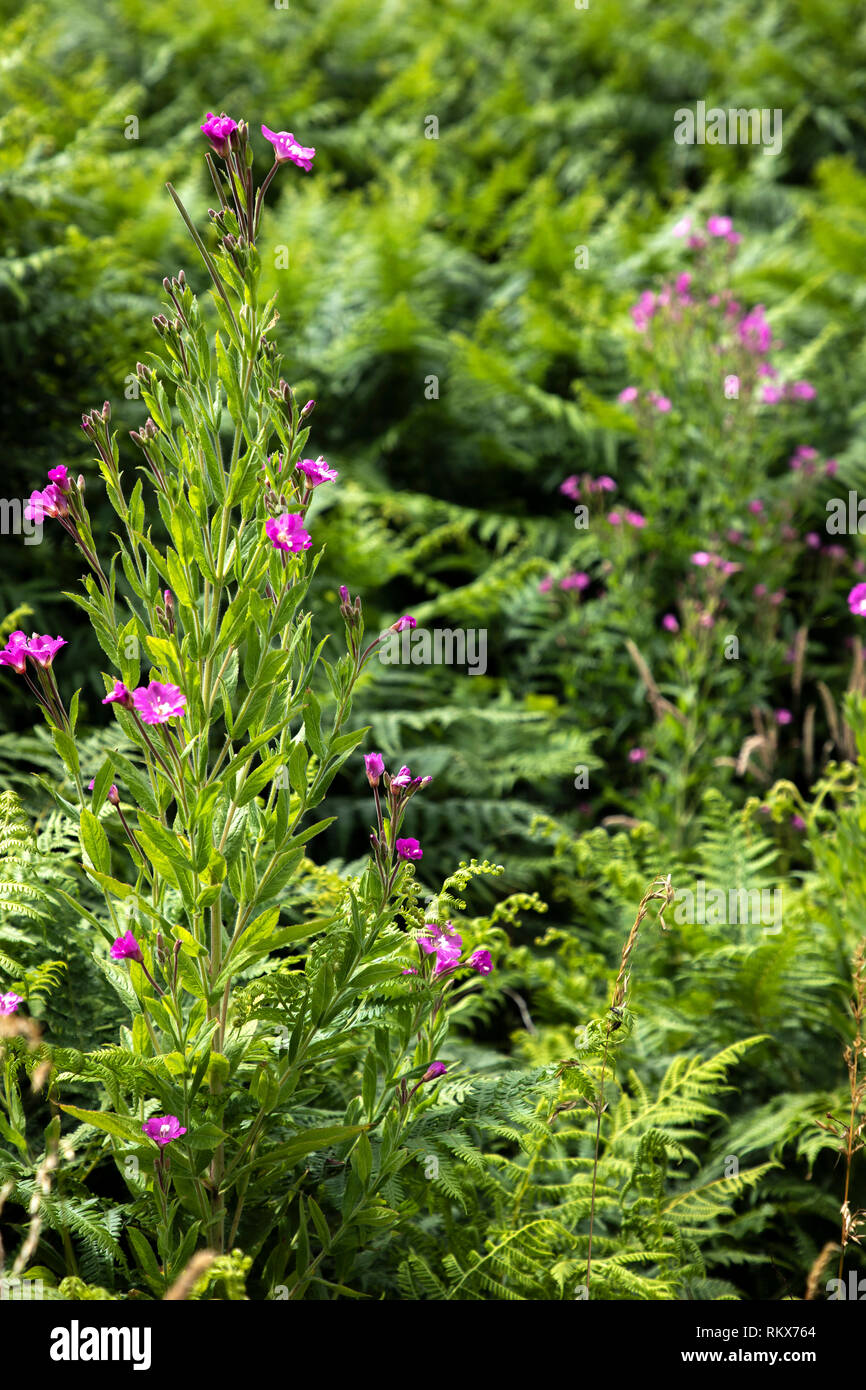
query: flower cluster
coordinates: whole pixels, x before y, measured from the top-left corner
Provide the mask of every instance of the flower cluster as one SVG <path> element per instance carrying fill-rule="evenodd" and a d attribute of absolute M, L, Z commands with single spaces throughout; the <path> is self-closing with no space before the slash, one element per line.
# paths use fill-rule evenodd
<path fill-rule="evenodd" d="M 435 978 L 461 967 L 468 968 L 484 976 L 490 975 L 492 968 L 492 959 L 489 950 L 477 947 L 465 960 L 461 961 L 463 942 L 462 936 L 452 928 L 452 924 L 449 920 L 443 928 L 435 924 L 425 924 L 425 934 L 417 939 L 417 943 L 423 956 L 435 958 L 431 975 Z M 407 974 L 418 974 L 417 969 L 409 968 L 402 973 Z"/>
<path fill-rule="evenodd" d="M 408 803 L 413 795 L 434 780 L 429 776 L 414 776 L 408 766 L 403 765 L 397 773 L 390 775 L 385 769 L 383 756 L 376 752 L 363 755 L 368 783 L 373 791 L 377 817 L 377 829 L 372 832 L 370 838 L 376 864 L 386 897 L 393 886 L 400 863 L 404 861 L 417 862 L 423 858 L 423 849 L 416 838 L 400 838 L 399 833 Z M 388 824 L 386 828 L 379 788 L 381 782 L 384 786 Z"/>

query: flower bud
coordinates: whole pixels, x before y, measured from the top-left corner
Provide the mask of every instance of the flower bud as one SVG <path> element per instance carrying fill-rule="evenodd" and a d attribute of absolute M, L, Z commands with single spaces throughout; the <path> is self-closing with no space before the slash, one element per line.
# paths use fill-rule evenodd
<path fill-rule="evenodd" d="M 306 402 L 300 413 L 300 418 L 303 419 L 307 418 L 313 411 L 316 403 L 315 400 L 311 399 Z"/>
<path fill-rule="evenodd" d="M 441 1061 L 434 1061 L 427 1069 L 421 1079 L 421 1084 L 435 1079 L 447 1073 L 447 1068 Z"/>

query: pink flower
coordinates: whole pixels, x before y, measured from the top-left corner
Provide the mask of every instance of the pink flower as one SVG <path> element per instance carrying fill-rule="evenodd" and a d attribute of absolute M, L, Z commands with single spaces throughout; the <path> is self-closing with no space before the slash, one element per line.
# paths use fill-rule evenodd
<path fill-rule="evenodd" d="M 691 284 L 692 276 L 690 272 L 683 272 L 677 278 L 675 282 L 675 289 L 680 296 L 686 296 Z"/>
<path fill-rule="evenodd" d="M 838 462 L 834 459 L 828 459 L 825 464 L 825 475 L 831 477 L 836 475 L 838 471 Z"/>
<path fill-rule="evenodd" d="M 742 234 L 732 230 L 727 235 L 725 239 L 732 245 L 739 245 L 742 241 Z"/>
<path fill-rule="evenodd" d="M 306 475 L 310 483 L 314 487 L 322 483 L 336 480 L 339 475 L 337 470 L 331 469 L 321 455 L 315 460 L 305 459 L 298 462 L 296 467 Z"/>
<path fill-rule="evenodd" d="M 691 230 L 692 224 L 692 220 L 690 216 L 685 215 L 673 226 L 671 234 L 676 237 L 681 238 L 687 237 Z"/>
<path fill-rule="evenodd" d="M 275 549 L 297 553 L 310 547 L 312 543 L 311 535 L 303 527 L 303 518 L 300 514 L 284 513 L 275 518 L 268 518 L 265 525 L 266 533 Z"/>
<path fill-rule="evenodd" d="M 140 963 L 144 960 L 139 944 L 130 929 L 125 934 L 114 941 L 110 949 L 111 958 L 117 960 L 132 959 Z"/>
<path fill-rule="evenodd" d="M 72 485 L 69 480 L 66 466 L 60 465 L 48 471 L 48 478 L 51 483 L 55 484 L 60 492 L 65 493 L 71 491 Z"/>
<path fill-rule="evenodd" d="M 444 929 L 429 923 L 430 928 L 429 934 L 418 939 L 419 948 L 426 954 L 436 954 L 434 977 L 454 968 L 458 964 L 462 946 L 462 938 L 459 933 L 447 930 L 452 926 L 449 921 Z"/>
<path fill-rule="evenodd" d="M 741 570 L 743 565 L 730 561 L 725 561 L 721 566 L 721 571 L 723 575 L 728 576 Z"/>
<path fill-rule="evenodd" d="M 570 498 L 575 499 L 579 498 L 580 494 L 580 490 L 577 475 L 570 475 L 562 481 L 558 489 L 560 493 Z"/>
<path fill-rule="evenodd" d="M 416 628 L 417 624 L 416 619 L 410 615 L 404 615 L 395 622 L 391 627 L 391 631 L 399 632 L 407 628 L 412 629 Z"/>
<path fill-rule="evenodd" d="M 791 399 L 809 400 L 814 399 L 816 395 L 816 390 L 812 384 L 804 380 L 790 385 L 788 389 L 788 393 Z"/>
<path fill-rule="evenodd" d="M 400 860 L 417 861 L 423 857 L 423 852 L 417 839 L 410 838 L 396 840 L 396 845 L 397 855 Z"/>
<path fill-rule="evenodd" d="M 297 142 L 293 134 L 289 132 L 274 132 L 262 125 L 262 133 L 274 146 L 276 163 L 281 163 L 290 161 L 308 172 L 312 169 L 312 161 L 316 152 L 314 147 L 304 147 Z"/>
<path fill-rule="evenodd" d="M 770 595 L 770 602 L 772 606 L 778 607 L 783 603 L 786 596 L 786 590 L 778 590 Z"/>
<path fill-rule="evenodd" d="M 607 520 L 610 525 L 617 526 L 621 524 L 622 520 L 621 516 L 617 511 L 613 511 L 607 514 Z"/>
<path fill-rule="evenodd" d="M 814 532 L 810 532 L 806 534 L 805 540 L 806 544 L 809 548 L 816 549 L 820 548 L 821 542 L 820 534 Z"/>
<path fill-rule="evenodd" d="M 468 958 L 466 964 L 471 968 L 485 976 L 490 974 L 492 970 L 492 959 L 489 950 L 480 948 L 474 951 Z"/>
<path fill-rule="evenodd" d="M 774 386 L 767 385 L 762 388 L 761 395 L 761 401 L 765 404 L 777 404 L 783 400 L 783 390 Z"/>
<path fill-rule="evenodd" d="M 120 704 L 125 708 L 133 708 L 133 702 L 132 695 L 122 682 L 115 681 L 114 687 L 112 691 L 108 693 L 101 703 L 104 704 L 115 702 Z"/>
<path fill-rule="evenodd" d="M 382 774 L 384 773 L 384 761 L 382 755 L 374 752 L 364 756 L 366 776 L 371 787 L 376 787 Z"/>
<path fill-rule="evenodd" d="M 0 1015 L 6 1016 L 16 1012 L 19 1006 L 23 1001 L 23 997 L 12 991 L 10 991 L 0 996 Z"/>
<path fill-rule="evenodd" d="M 848 596 L 848 602 L 850 610 L 855 616 L 866 616 L 866 583 L 861 583 L 854 586 L 851 590 Z"/>
<path fill-rule="evenodd" d="M 215 153 L 224 158 L 228 155 L 230 147 L 230 137 L 238 128 L 236 122 L 224 114 L 219 117 L 209 112 L 206 121 L 199 129 L 207 136 Z"/>
<path fill-rule="evenodd" d="M 629 761 L 633 763 L 639 763 L 645 760 L 647 755 L 646 750 L 640 747 L 636 747 L 631 749 L 628 754 Z"/>
<path fill-rule="evenodd" d="M 806 829 L 806 823 L 804 819 L 797 814 L 793 814 L 791 822 L 792 826 L 798 831 L 802 831 Z"/>
<path fill-rule="evenodd" d="M 0 665 L 12 667 L 19 674 L 23 674 L 26 668 L 27 640 L 25 632 L 18 630 L 11 633 L 7 641 L 7 645 L 0 653 Z"/>
<path fill-rule="evenodd" d="M 757 515 L 761 514 L 764 510 L 762 501 L 755 499 L 748 504 L 748 509 L 752 514 Z"/>
<path fill-rule="evenodd" d="M 178 1118 L 174 1116 L 153 1117 L 142 1126 L 142 1132 L 162 1147 L 185 1134 L 187 1131 L 185 1127 L 180 1126 Z"/>
<path fill-rule="evenodd" d="M 43 522 L 46 516 L 52 518 L 68 515 L 68 509 L 63 492 L 55 484 L 51 484 L 42 491 L 34 490 L 24 510 L 25 518 L 38 524 Z"/>
<path fill-rule="evenodd" d="M 778 377 L 778 371 L 767 362 L 758 363 L 757 373 L 758 377 L 765 378 L 774 379 Z"/>
<path fill-rule="evenodd" d="M 766 597 L 768 591 L 765 585 L 760 583 L 753 587 L 753 596 L 760 599 Z"/>
<path fill-rule="evenodd" d="M 693 553 L 690 558 L 691 563 L 699 567 L 707 567 L 715 562 L 716 557 L 707 552 L 701 551 Z"/>
<path fill-rule="evenodd" d="M 672 614 L 665 614 L 662 620 L 662 625 L 667 631 L 675 633 L 675 632 L 679 631 L 679 624 L 677 618 Z"/>
<path fill-rule="evenodd" d="M 708 610 L 701 613 L 698 621 L 700 626 L 704 628 L 712 628 L 715 624 L 715 620 L 712 614 Z"/>
<path fill-rule="evenodd" d="M 406 765 L 400 768 L 398 773 L 392 776 L 390 784 L 392 787 L 405 788 L 412 784 L 413 779 L 410 768 Z"/>
<path fill-rule="evenodd" d="M 737 333 L 742 345 L 751 351 L 763 354 L 772 346 L 772 331 L 764 316 L 764 305 L 758 305 L 737 324 Z"/>
<path fill-rule="evenodd" d="M 793 717 L 792 713 L 786 709 L 780 709 L 775 712 L 775 718 L 778 725 L 783 726 L 789 725 L 792 721 Z"/>
<path fill-rule="evenodd" d="M 447 1068 L 441 1061 L 434 1061 L 427 1069 L 421 1079 L 421 1084 L 438 1078 L 447 1073 Z"/>
<path fill-rule="evenodd" d="M 596 489 L 600 492 L 615 492 L 617 488 L 616 482 L 609 475 L 600 475 L 596 481 Z"/>
<path fill-rule="evenodd" d="M 628 386 L 621 391 L 617 398 L 620 403 L 627 404 L 635 401 L 638 397 L 638 389 L 633 386 Z"/>
<path fill-rule="evenodd" d="M 707 230 L 710 235 L 714 237 L 723 237 L 727 238 L 733 228 L 732 220 L 726 216 L 712 215 L 707 222 Z"/>
<path fill-rule="evenodd" d="M 548 592 L 551 590 L 553 583 L 553 576 L 548 575 L 538 583 L 538 592 L 543 594 Z"/>
<path fill-rule="evenodd" d="M 27 645 L 27 654 L 40 666 L 46 669 L 51 667 L 54 657 L 61 647 L 68 644 L 62 637 L 52 638 L 47 635 L 39 636 L 34 633 Z"/>
<path fill-rule="evenodd" d="M 152 681 L 145 687 L 140 687 L 132 692 L 133 705 L 141 720 L 148 725 L 162 724 L 174 717 L 183 717 L 186 705 L 186 698 L 179 688 L 171 684 L 164 684 Z"/>
<path fill-rule="evenodd" d="M 654 392 L 649 392 L 649 400 L 654 404 L 657 410 L 662 413 L 668 413 L 671 409 L 671 401 L 667 397 Z"/>
<path fill-rule="evenodd" d="M 639 529 L 646 525 L 646 520 L 640 512 L 632 511 L 625 511 L 625 520 L 632 526 Z"/>
<path fill-rule="evenodd" d="M 585 589 L 590 583 L 590 577 L 586 574 L 582 572 L 566 575 L 560 582 L 560 588 L 564 590 L 576 589 L 581 590 Z"/>

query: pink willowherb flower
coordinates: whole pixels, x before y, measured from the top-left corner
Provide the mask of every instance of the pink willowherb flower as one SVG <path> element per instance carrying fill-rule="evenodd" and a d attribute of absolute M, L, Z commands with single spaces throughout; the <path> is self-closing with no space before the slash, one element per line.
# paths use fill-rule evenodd
<path fill-rule="evenodd" d="M 296 464 L 297 469 L 304 473 L 313 487 L 326 482 L 335 481 L 339 475 L 337 470 L 331 468 L 321 455 L 315 460 L 307 459 L 301 460 Z"/>
<path fill-rule="evenodd" d="M 677 618 L 672 614 L 665 614 L 662 620 L 662 625 L 667 631 L 675 633 L 675 632 L 679 631 L 679 624 Z"/>
<path fill-rule="evenodd" d="M 701 551 L 693 553 L 690 558 L 693 565 L 700 567 L 706 567 L 716 562 L 716 557 L 707 552 Z"/>
<path fill-rule="evenodd" d="M 20 1005 L 23 1001 L 23 997 L 12 991 L 10 991 L 0 996 L 0 1015 L 6 1016 L 16 1012 Z"/>
<path fill-rule="evenodd" d="M 861 583 L 854 586 L 851 590 L 848 596 L 848 602 L 850 610 L 854 615 L 866 617 L 866 583 Z"/>
<path fill-rule="evenodd" d="M 117 960 L 132 959 L 140 963 L 144 960 L 139 944 L 130 929 L 125 934 L 114 941 L 110 949 L 111 958 Z"/>
<path fill-rule="evenodd" d="M 61 647 L 68 644 L 62 637 L 52 638 L 47 635 L 39 636 L 34 633 L 27 645 L 27 654 L 40 666 L 47 669 L 51 667 L 54 657 Z"/>
<path fill-rule="evenodd" d="M 228 155 L 230 148 L 230 137 L 237 129 L 237 123 L 231 118 L 224 114 L 217 116 L 209 112 L 205 122 L 200 128 L 209 140 L 213 149 L 219 156 L 224 158 Z"/>
<path fill-rule="evenodd" d="M 480 974 L 486 976 L 492 972 L 492 958 L 488 949 L 478 948 L 468 958 L 466 964 Z"/>
<path fill-rule="evenodd" d="M 758 499 L 754 499 L 748 503 L 748 510 L 755 515 L 760 515 L 764 509 L 762 501 Z"/>
<path fill-rule="evenodd" d="M 670 399 L 655 392 L 649 392 L 649 398 L 652 403 L 660 413 L 669 413 L 672 407 Z"/>
<path fill-rule="evenodd" d="M 410 768 L 404 764 L 400 769 L 398 773 L 393 775 L 391 779 L 390 786 L 402 789 L 410 786 L 413 780 Z"/>
<path fill-rule="evenodd" d="M 548 575 L 538 583 L 538 592 L 543 594 L 548 592 L 552 589 L 553 581 L 553 576 Z"/>
<path fill-rule="evenodd" d="M 265 525 L 265 530 L 275 549 L 297 553 L 310 547 L 313 540 L 303 525 L 303 518 L 300 514 L 284 513 L 275 518 L 267 518 Z"/>
<path fill-rule="evenodd" d="M 646 520 L 643 515 L 635 511 L 625 511 L 625 519 L 628 524 L 638 529 L 643 528 L 646 524 Z"/>
<path fill-rule="evenodd" d="M 788 388 L 788 394 L 791 399 L 810 400 L 814 399 L 817 393 L 813 385 L 809 382 L 804 380 L 791 384 Z"/>
<path fill-rule="evenodd" d="M 560 582 L 560 588 L 563 590 L 570 590 L 575 589 L 582 592 L 590 583 L 590 578 L 586 573 L 580 572 L 566 575 Z"/>
<path fill-rule="evenodd" d="M 416 619 L 410 615 L 404 615 L 391 625 L 390 631 L 399 632 L 407 628 L 412 629 L 416 628 L 417 624 Z"/>
<path fill-rule="evenodd" d="M 671 234 L 676 237 L 681 238 L 687 237 L 691 231 L 692 225 L 692 218 L 686 214 L 676 223 L 672 229 Z"/>
<path fill-rule="evenodd" d="M 733 229 L 732 220 L 726 216 L 714 215 L 708 218 L 707 225 L 708 234 L 714 237 L 722 237 L 727 238 Z"/>
<path fill-rule="evenodd" d="M 396 840 L 396 845 L 397 855 L 400 860 L 413 861 L 417 861 L 423 858 L 423 852 L 417 839 L 410 838 Z"/>
<path fill-rule="evenodd" d="M 596 479 L 595 486 L 597 491 L 602 492 L 615 492 L 617 489 L 617 485 L 614 479 L 607 475 L 601 475 Z"/>
<path fill-rule="evenodd" d="M 619 393 L 617 398 L 620 403 L 624 404 L 628 404 L 634 401 L 638 398 L 638 389 L 633 386 L 628 386 Z"/>
<path fill-rule="evenodd" d="M 427 1069 L 421 1079 L 421 1084 L 438 1078 L 447 1073 L 447 1067 L 441 1061 L 434 1061 Z"/>
<path fill-rule="evenodd" d="M 621 514 L 615 511 L 611 511 L 607 516 L 607 520 L 610 525 L 619 526 L 622 522 Z"/>
<path fill-rule="evenodd" d="M 812 549 L 819 549 L 821 544 L 821 538 L 819 534 L 815 532 L 808 532 L 805 537 L 805 541 L 807 546 Z"/>
<path fill-rule="evenodd" d="M 161 1117 L 154 1117 L 145 1122 L 142 1127 L 143 1133 L 162 1147 L 184 1135 L 187 1131 L 185 1127 L 181 1126 L 176 1116 L 163 1116 Z"/>
<path fill-rule="evenodd" d="M 163 724 L 173 717 L 183 717 L 186 705 L 186 696 L 174 685 L 151 681 L 147 687 L 140 687 L 132 692 L 133 705 L 143 723 L 151 725 Z"/>
<path fill-rule="evenodd" d="M 115 702 L 119 703 L 125 708 L 133 708 L 133 702 L 132 694 L 122 682 L 115 681 L 113 690 L 107 694 L 101 703 L 104 704 Z"/>
<path fill-rule="evenodd" d="M 792 713 L 786 709 L 780 709 L 775 712 L 775 719 L 777 724 L 781 726 L 789 725 L 793 719 Z"/>
<path fill-rule="evenodd" d="M 825 475 L 831 477 L 836 475 L 838 471 L 838 462 L 834 459 L 828 459 L 825 464 Z"/>
<path fill-rule="evenodd" d="M 449 921 L 444 929 L 429 923 L 429 934 L 418 939 L 419 948 L 427 955 L 436 954 L 435 976 L 457 967 L 462 947 L 462 936 L 453 930 L 447 930 L 452 926 Z"/>
<path fill-rule="evenodd" d="M 274 132 L 262 125 L 262 134 L 273 144 L 276 163 L 292 162 L 309 173 L 312 168 L 312 162 L 316 152 L 314 147 L 304 147 L 297 142 L 293 134 L 289 132 Z"/>
<path fill-rule="evenodd" d="M 32 492 L 24 511 L 25 518 L 38 524 L 43 522 L 46 516 L 50 518 L 62 517 L 67 515 L 69 510 L 64 493 L 58 486 L 52 483 L 42 491 L 36 490 Z"/>
<path fill-rule="evenodd" d="M 737 324 L 737 333 L 742 345 L 749 350 L 763 354 L 772 346 L 772 331 L 764 316 L 764 305 L 758 305 Z"/>
<path fill-rule="evenodd" d="M 60 492 L 65 493 L 72 491 L 72 485 L 69 479 L 67 468 L 63 464 L 49 470 L 47 475 L 50 483 L 54 484 Z"/>
<path fill-rule="evenodd" d="M 12 667 L 18 674 L 23 674 L 26 668 L 27 646 L 27 637 L 23 631 L 18 630 L 11 633 L 7 640 L 7 645 L 0 653 L 0 665 Z"/>
<path fill-rule="evenodd" d="M 633 763 L 639 763 L 645 760 L 647 755 L 646 750 L 640 747 L 637 747 L 630 750 L 628 756 L 629 761 Z"/>
<path fill-rule="evenodd" d="M 558 489 L 561 494 L 573 499 L 579 498 L 580 494 L 579 482 L 577 475 L 570 475 L 561 482 Z"/>
<path fill-rule="evenodd" d="M 379 780 L 384 771 L 384 761 L 381 754 L 374 752 L 364 756 L 366 776 L 371 787 L 378 787 Z"/>

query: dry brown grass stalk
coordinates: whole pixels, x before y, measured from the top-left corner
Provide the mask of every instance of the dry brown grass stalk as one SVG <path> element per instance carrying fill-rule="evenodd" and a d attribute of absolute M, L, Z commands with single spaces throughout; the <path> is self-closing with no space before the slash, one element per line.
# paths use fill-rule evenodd
<path fill-rule="evenodd" d="M 629 965 L 632 953 L 637 942 L 641 925 L 653 901 L 661 901 L 657 916 L 662 930 L 666 930 L 663 914 L 675 897 L 669 873 L 666 877 L 660 876 L 653 881 L 641 901 L 634 923 L 623 947 L 619 971 L 614 987 L 606 1029 L 605 1042 L 599 1084 L 599 1092 L 594 1105 L 596 1122 L 586 1278 L 587 1292 L 590 1284 L 592 1256 L 592 1247 L 600 1140 L 601 1118 L 607 1107 L 604 1098 L 604 1084 L 611 1036 L 622 1024 L 622 1013 L 625 1003 L 630 975 Z"/>

